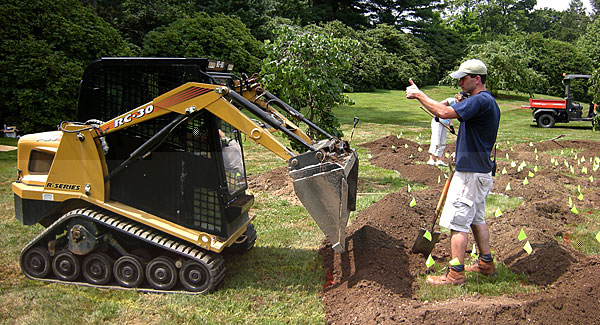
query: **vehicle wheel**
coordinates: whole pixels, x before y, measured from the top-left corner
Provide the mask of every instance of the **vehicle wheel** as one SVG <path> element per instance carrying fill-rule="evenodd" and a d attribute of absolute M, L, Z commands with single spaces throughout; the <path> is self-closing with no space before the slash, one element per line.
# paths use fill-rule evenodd
<path fill-rule="evenodd" d="M 114 263 L 113 270 L 114 276 L 116 280 L 121 286 L 129 288 L 137 287 L 143 282 L 144 278 L 144 269 L 140 261 L 134 256 L 126 255 L 121 257 Z"/>
<path fill-rule="evenodd" d="M 103 253 L 95 253 L 89 255 L 84 258 L 82 268 L 83 276 L 89 283 L 98 285 L 102 285 L 106 284 L 111 280 L 112 276 L 113 261 L 107 254 Z"/>
<path fill-rule="evenodd" d="M 164 256 L 161 256 L 154 259 L 148 263 L 146 270 L 146 277 L 149 284 L 154 288 L 160 290 L 170 290 L 176 284 L 177 280 L 177 271 L 174 263 L 169 258 Z"/>
<path fill-rule="evenodd" d="M 80 275 L 81 267 L 79 260 L 74 254 L 69 251 L 64 250 L 58 253 L 54 258 L 52 262 L 52 269 L 56 277 L 64 281 L 73 281 L 77 279 Z"/>
<path fill-rule="evenodd" d="M 211 281 L 210 277 L 210 273 L 206 265 L 193 260 L 189 260 L 184 263 L 179 272 L 180 281 L 184 288 L 189 291 L 196 292 L 203 292 L 201 293 L 208 292 Z"/>
<path fill-rule="evenodd" d="M 46 249 L 41 247 L 36 247 L 27 251 L 22 258 L 21 263 L 21 267 L 24 274 L 31 277 L 42 278 L 48 275 L 51 267 L 50 257 Z"/>
<path fill-rule="evenodd" d="M 555 122 L 555 118 L 550 114 L 542 114 L 537 117 L 537 124 L 539 127 L 546 128 L 550 128 L 554 126 Z"/>

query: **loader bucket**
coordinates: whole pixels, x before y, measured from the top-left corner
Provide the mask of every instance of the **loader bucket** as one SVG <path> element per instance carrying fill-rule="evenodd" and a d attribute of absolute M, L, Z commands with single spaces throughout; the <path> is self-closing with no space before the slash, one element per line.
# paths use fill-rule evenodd
<path fill-rule="evenodd" d="M 356 210 L 356 200 L 358 173 L 358 163 L 357 154 L 353 151 L 343 157 L 339 157 L 328 161 L 323 159 L 321 152 L 309 152 L 290 159 L 290 175 L 294 180 L 294 191 L 304 206 L 331 243 L 334 250 L 339 253 L 345 252 L 345 232 L 350 211 Z"/>

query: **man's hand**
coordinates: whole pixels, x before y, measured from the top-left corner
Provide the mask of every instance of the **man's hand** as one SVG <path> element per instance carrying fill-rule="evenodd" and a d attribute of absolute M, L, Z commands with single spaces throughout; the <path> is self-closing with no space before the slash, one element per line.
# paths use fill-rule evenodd
<path fill-rule="evenodd" d="M 409 99 L 415 99 L 422 93 L 412 80 L 413 79 L 409 79 L 410 86 L 406 88 L 406 98 Z"/>

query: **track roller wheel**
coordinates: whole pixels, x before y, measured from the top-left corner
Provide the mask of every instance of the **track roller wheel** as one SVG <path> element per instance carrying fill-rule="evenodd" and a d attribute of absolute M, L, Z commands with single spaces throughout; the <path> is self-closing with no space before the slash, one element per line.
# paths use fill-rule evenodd
<path fill-rule="evenodd" d="M 148 263 L 146 270 L 146 277 L 148 282 L 154 289 L 161 290 L 169 290 L 174 287 L 177 281 L 177 271 L 175 265 L 171 259 L 165 256 L 161 256 L 154 259 Z"/>
<path fill-rule="evenodd" d="M 114 263 L 113 270 L 114 276 L 116 280 L 121 286 L 129 288 L 137 287 L 143 282 L 144 278 L 144 269 L 141 263 L 135 256 L 130 255 L 126 255 L 121 257 Z"/>
<path fill-rule="evenodd" d="M 45 248 L 41 247 L 36 247 L 27 251 L 23 256 L 21 262 L 21 267 L 24 274 L 31 277 L 40 278 L 47 276 L 51 268 L 50 256 Z"/>
<path fill-rule="evenodd" d="M 101 285 L 107 284 L 112 278 L 112 274 L 113 262 L 111 258 L 105 253 L 94 253 L 85 257 L 83 261 L 82 270 L 83 275 L 87 282 L 92 284 Z"/>
<path fill-rule="evenodd" d="M 189 291 L 195 292 L 199 292 L 204 293 L 210 291 L 211 280 L 210 273 L 207 266 L 204 264 L 193 260 L 189 260 L 184 263 L 179 272 L 180 281 L 184 288 Z"/>
<path fill-rule="evenodd" d="M 79 261 L 78 257 L 69 251 L 63 250 L 56 254 L 52 262 L 52 269 L 56 277 L 64 281 L 74 281 L 79 277 L 81 269 L 81 265 Z"/>

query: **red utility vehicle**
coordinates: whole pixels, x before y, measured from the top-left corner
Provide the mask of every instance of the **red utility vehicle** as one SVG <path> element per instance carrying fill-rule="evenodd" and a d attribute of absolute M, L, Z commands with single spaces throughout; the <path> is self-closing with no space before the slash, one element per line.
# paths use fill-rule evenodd
<path fill-rule="evenodd" d="M 593 121 L 593 118 L 596 113 L 597 104 L 590 103 L 588 111 L 586 116 L 582 116 L 583 110 L 583 106 L 579 103 L 574 101 L 570 88 L 570 81 L 576 79 L 589 79 L 591 75 L 583 75 L 574 74 L 565 76 L 563 82 L 565 89 L 566 98 L 561 100 L 549 99 L 529 99 L 529 106 L 524 105 L 521 107 L 532 109 L 532 116 L 539 127 L 548 128 L 553 127 L 555 123 L 567 123 L 570 121 Z"/>

